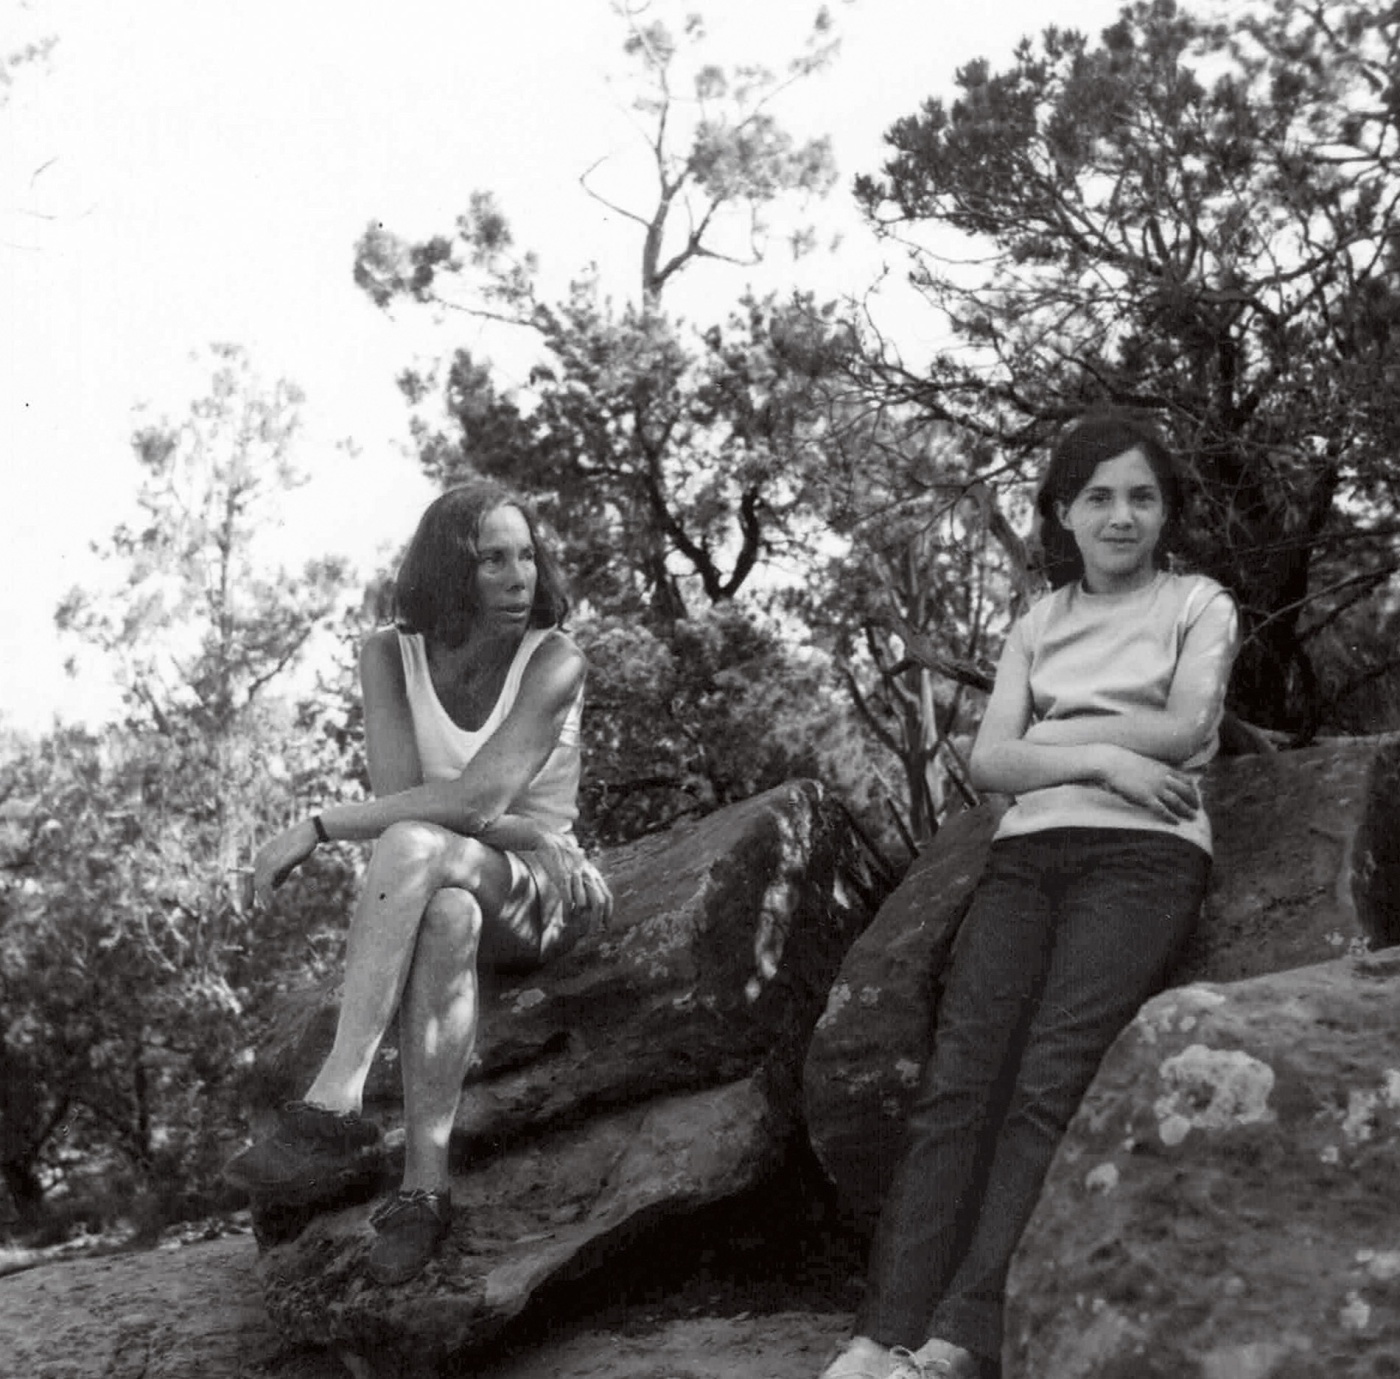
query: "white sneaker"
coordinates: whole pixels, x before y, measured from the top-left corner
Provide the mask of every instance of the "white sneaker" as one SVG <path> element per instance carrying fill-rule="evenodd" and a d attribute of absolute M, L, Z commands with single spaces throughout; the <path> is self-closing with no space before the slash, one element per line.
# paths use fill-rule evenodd
<path fill-rule="evenodd" d="M 819 1379 L 890 1379 L 896 1370 L 892 1351 L 867 1337 L 857 1336 L 848 1342 L 837 1356 L 822 1373 Z"/>
<path fill-rule="evenodd" d="M 972 1353 L 951 1343 L 936 1338 L 930 1340 L 913 1353 L 899 1346 L 890 1351 L 894 1366 L 887 1379 L 978 1379 L 981 1371 L 980 1363 Z"/>

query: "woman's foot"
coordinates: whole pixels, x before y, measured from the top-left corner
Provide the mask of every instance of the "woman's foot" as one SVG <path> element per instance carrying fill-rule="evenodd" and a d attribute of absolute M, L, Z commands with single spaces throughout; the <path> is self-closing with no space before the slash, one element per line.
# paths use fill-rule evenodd
<path fill-rule="evenodd" d="M 819 1379 L 889 1379 L 895 1369 L 891 1351 L 868 1337 L 858 1336 L 847 1342 L 839 1354 L 823 1372 Z"/>
<path fill-rule="evenodd" d="M 291 1101 L 277 1110 L 273 1132 L 232 1158 L 222 1171 L 225 1180 L 247 1192 L 260 1205 L 304 1206 L 331 1200 L 350 1184 L 373 1176 L 381 1169 L 383 1152 L 379 1127 L 356 1113 L 339 1113 L 302 1101 Z"/>
<path fill-rule="evenodd" d="M 369 1254 L 368 1269 L 376 1283 L 389 1286 L 405 1283 L 418 1275 L 432 1258 L 450 1229 L 452 1214 L 450 1191 L 417 1190 L 399 1192 L 371 1215 L 371 1222 L 379 1234 Z"/>

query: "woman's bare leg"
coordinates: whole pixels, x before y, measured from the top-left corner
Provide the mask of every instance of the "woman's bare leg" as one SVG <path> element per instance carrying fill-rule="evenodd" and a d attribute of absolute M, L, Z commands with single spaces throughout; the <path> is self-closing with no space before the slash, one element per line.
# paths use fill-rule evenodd
<path fill-rule="evenodd" d="M 474 894 L 464 888 L 445 888 L 434 894 L 423 917 L 400 1012 L 400 1054 L 404 1093 L 406 1144 L 403 1190 L 444 1191 L 449 1185 L 449 1144 L 466 1070 L 474 1045 L 479 1021 L 477 961 L 483 921 L 482 908 Z"/>
<path fill-rule="evenodd" d="M 435 893 L 445 886 L 463 887 L 477 894 L 498 913 L 509 883 L 509 865 L 500 852 L 432 825 L 402 822 L 389 828 L 376 843 L 347 939 L 346 973 L 333 1048 L 305 1096 L 306 1101 L 333 1111 L 359 1111 L 371 1063 L 404 992 L 425 912 Z"/>

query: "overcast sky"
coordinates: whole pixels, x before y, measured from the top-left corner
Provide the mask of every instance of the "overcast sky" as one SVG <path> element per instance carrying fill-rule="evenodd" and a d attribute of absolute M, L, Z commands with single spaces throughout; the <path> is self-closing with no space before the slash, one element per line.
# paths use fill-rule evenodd
<path fill-rule="evenodd" d="M 217 0 L 0 0 L 0 56 L 42 32 L 59 39 L 47 64 L 22 71 L 0 116 L 0 431 L 5 519 L 0 547 L 0 716 L 11 726 L 42 730 L 52 719 L 98 718 L 114 704 L 99 666 L 68 680 L 51 613 L 66 588 L 102 576 L 87 549 L 127 513 L 138 475 L 128 446 L 135 406 L 178 417 L 208 381 L 188 356 L 213 340 L 242 343 L 265 378 L 290 377 L 308 394 L 296 460 L 313 477 L 286 512 L 284 540 L 304 557 L 341 551 L 366 565 L 405 539 L 429 492 L 406 448 L 406 413 L 393 378 L 412 358 L 466 343 L 488 353 L 501 348 L 460 317 L 436 330 L 409 312 L 386 318 L 351 283 L 352 245 L 371 219 L 410 237 L 448 230 L 474 189 L 495 191 L 522 246 L 536 249 L 555 284 L 595 259 L 619 295 L 631 290 L 640 253 L 635 227 L 585 195 L 579 175 L 602 159 L 596 178 L 614 201 L 647 209 L 646 163 L 627 106 L 623 30 L 605 0 Z M 850 179 L 880 166 L 883 130 L 930 94 L 951 94 L 954 69 L 977 55 L 1004 64 L 1019 37 L 1055 22 L 1096 33 L 1117 15 L 1118 0 L 849 0 L 830 5 L 845 44 L 834 64 L 779 108 L 796 134 L 832 136 L 842 180 L 814 219 L 844 236 L 840 249 L 793 264 L 770 258 L 762 286 L 802 281 L 833 294 L 859 290 L 878 272 L 879 254 L 850 208 Z M 703 11 L 719 52 L 775 62 L 792 51 L 817 7 L 786 0 L 723 0 L 679 6 L 656 0 L 656 15 Z M 690 314 L 736 299 L 752 274 L 703 265 Z"/>

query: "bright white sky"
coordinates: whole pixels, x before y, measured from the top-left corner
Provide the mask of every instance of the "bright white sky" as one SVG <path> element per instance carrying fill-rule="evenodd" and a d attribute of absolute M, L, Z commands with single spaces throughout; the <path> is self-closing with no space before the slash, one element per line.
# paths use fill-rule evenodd
<path fill-rule="evenodd" d="M 435 330 L 406 309 L 393 321 L 377 311 L 351 282 L 352 246 L 371 218 L 410 238 L 448 231 L 474 189 L 495 191 L 522 247 L 534 248 L 555 285 L 595 259 L 619 297 L 633 288 L 640 254 L 636 228 L 586 196 L 577 179 L 602 157 L 597 183 L 614 201 L 649 209 L 644 152 L 628 115 L 621 27 L 605 0 L 204 0 L 0 0 L 0 56 L 41 32 L 60 39 L 47 66 L 23 71 L 0 118 L 0 438 L 5 516 L 0 553 L 0 722 L 40 731 L 54 718 L 96 720 L 115 706 L 99 665 L 69 680 L 51 614 L 67 588 L 102 578 L 88 549 L 126 515 L 139 477 L 128 444 L 136 404 L 178 419 L 208 381 L 188 357 L 212 340 L 244 344 L 264 378 L 291 378 L 308 394 L 295 460 L 312 478 L 284 514 L 284 542 L 299 558 L 345 552 L 366 567 L 405 539 L 430 492 L 407 448 L 407 413 L 393 381 L 403 365 L 465 343 L 486 354 L 500 346 L 462 316 Z M 1018 37 L 1057 22 L 1096 34 L 1116 17 L 1120 0 L 834 0 L 830 7 L 845 44 L 834 65 L 777 108 L 796 135 L 832 135 L 842 181 L 813 217 L 842 247 L 792 265 L 775 252 L 760 286 L 802 282 L 830 295 L 864 290 L 878 271 L 879 253 L 850 208 L 850 179 L 880 167 L 883 130 L 931 94 L 950 95 L 955 68 L 977 55 L 1004 65 Z M 791 53 L 817 7 L 788 0 L 656 1 L 660 16 L 700 9 L 722 53 L 774 63 Z M 691 277 L 687 314 L 717 320 L 753 275 L 707 264 Z"/>

